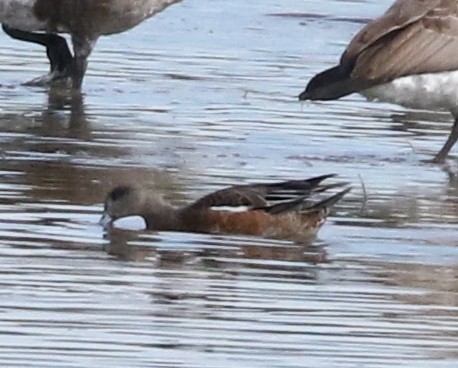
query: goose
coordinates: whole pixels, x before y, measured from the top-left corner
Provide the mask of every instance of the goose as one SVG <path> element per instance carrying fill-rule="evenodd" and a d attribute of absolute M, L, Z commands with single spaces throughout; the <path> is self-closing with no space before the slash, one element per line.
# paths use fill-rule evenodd
<path fill-rule="evenodd" d="M 50 72 L 48 76 L 34 80 L 31 84 L 48 84 L 63 78 L 70 78 L 72 87 L 77 90 L 81 89 L 88 62 L 89 57 L 99 37 L 123 32 L 130 29 L 169 6 L 182 0 L 18 0 L 0 0 L 0 22 L 4 31 L 12 38 L 39 44 L 45 46 L 50 64 Z M 65 39 L 57 33 L 66 33 L 70 34 L 73 47 L 73 56 Z"/>
<path fill-rule="evenodd" d="M 382 16 L 370 22 L 355 35 L 342 55 L 339 64 L 316 75 L 311 79 L 305 89 L 299 96 L 299 100 L 334 100 L 356 92 L 370 99 L 398 104 L 409 108 L 450 111 L 454 119 L 453 126 L 446 142 L 432 161 L 436 163 L 444 163 L 450 151 L 458 139 L 458 0 L 397 0 Z"/>

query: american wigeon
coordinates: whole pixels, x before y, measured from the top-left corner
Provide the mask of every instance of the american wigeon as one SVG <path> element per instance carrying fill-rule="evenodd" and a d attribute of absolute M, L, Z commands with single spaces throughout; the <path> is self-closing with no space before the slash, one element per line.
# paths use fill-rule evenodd
<path fill-rule="evenodd" d="M 177 208 L 164 201 L 158 194 L 136 186 L 119 186 L 109 192 L 106 197 L 103 216 L 101 222 L 106 225 L 120 218 L 139 215 L 144 218 L 148 229 L 168 231 L 175 231 L 253 235 L 282 239 L 296 240 L 315 235 L 325 221 L 331 207 L 345 195 L 351 188 L 347 188 L 321 201 L 313 201 L 309 198 L 312 194 L 347 185 L 346 183 L 322 184 L 322 181 L 336 175 L 330 174 L 303 180 L 294 180 L 268 184 L 264 183 L 234 186 L 211 193 L 184 207 Z M 243 206 L 243 210 L 235 212 L 227 209 L 227 207 L 238 207 Z"/>
<path fill-rule="evenodd" d="M 394 103 L 413 108 L 450 111 L 454 118 L 453 128 L 445 144 L 433 160 L 438 163 L 444 162 L 449 152 L 458 139 L 458 0 L 397 0 L 385 14 L 369 23 L 353 38 L 342 55 L 339 64 L 314 76 L 300 95 L 300 100 L 333 100 L 357 92 L 369 98 Z"/>
<path fill-rule="evenodd" d="M 16 39 L 40 44 L 46 47 L 51 69 L 50 75 L 34 82 L 38 83 L 47 83 L 59 79 L 69 77 L 72 81 L 72 87 L 80 90 L 87 67 L 87 60 L 98 38 L 102 35 L 108 35 L 123 32 L 135 26 L 144 20 L 163 10 L 168 6 L 181 1 L 180 0 L 22 0 L 0 0 L 0 23 L 7 34 Z M 69 33 L 72 40 L 74 55 L 72 56 L 65 39 L 55 33 Z M 36 31 L 42 31 L 45 33 L 33 33 Z"/>

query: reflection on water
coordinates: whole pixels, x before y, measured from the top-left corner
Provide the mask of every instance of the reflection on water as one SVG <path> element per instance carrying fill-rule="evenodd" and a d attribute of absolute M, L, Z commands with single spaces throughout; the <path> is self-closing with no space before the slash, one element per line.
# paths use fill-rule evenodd
<path fill-rule="evenodd" d="M 184 2 L 126 34 L 103 39 L 92 58 L 83 96 L 57 89 L 45 90 L 19 86 L 47 68 L 43 50 L 0 36 L 3 47 L 0 51 L 0 274 L 0 366 L 11 367 L 305 367 L 376 367 L 455 367 L 458 362 L 458 185 L 452 159 L 449 169 L 423 162 L 438 151 L 450 128 L 449 115 L 405 110 L 396 106 L 370 103 L 355 95 L 336 103 L 299 104 L 295 99 L 310 76 L 335 62 L 346 42 L 363 22 L 384 10 L 390 1 L 265 1 L 252 3 L 196 0 Z M 108 234 L 98 225 L 105 193 L 116 184 L 139 181 L 156 188 L 177 205 L 228 185 L 318 175 L 332 172 L 353 183 L 353 191 L 340 203 L 313 243 L 306 246 L 257 238 L 112 229 Z"/>

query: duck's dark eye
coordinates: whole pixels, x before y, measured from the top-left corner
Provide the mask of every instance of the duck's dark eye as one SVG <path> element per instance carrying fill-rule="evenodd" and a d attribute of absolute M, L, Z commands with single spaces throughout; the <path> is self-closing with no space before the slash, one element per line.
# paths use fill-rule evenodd
<path fill-rule="evenodd" d="M 115 201 L 130 193 L 132 189 L 130 187 L 124 186 L 120 186 L 111 191 L 108 196 L 111 200 Z"/>

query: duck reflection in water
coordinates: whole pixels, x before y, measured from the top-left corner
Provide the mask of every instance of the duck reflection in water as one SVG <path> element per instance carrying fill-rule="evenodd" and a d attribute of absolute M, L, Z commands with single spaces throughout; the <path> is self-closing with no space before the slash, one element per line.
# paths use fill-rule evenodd
<path fill-rule="evenodd" d="M 326 246 L 321 240 L 307 239 L 298 244 L 287 241 L 271 240 L 266 238 L 212 234 L 193 234 L 189 233 L 183 234 L 172 232 L 160 234 L 130 230 L 123 228 L 107 227 L 104 236 L 107 241 L 104 245 L 104 250 L 109 254 L 121 260 L 138 262 L 143 261 L 153 262 L 155 268 L 167 269 L 182 268 L 184 264 L 202 264 L 205 268 L 222 269 L 234 264 L 238 259 L 254 261 L 249 265 L 245 263 L 244 266 L 254 268 L 265 267 L 265 261 L 284 262 L 285 268 L 291 271 L 291 262 L 298 262 L 302 266 L 297 268 L 299 276 L 304 278 L 303 264 L 318 264 L 328 262 Z M 277 267 L 281 266 L 277 263 Z"/>

